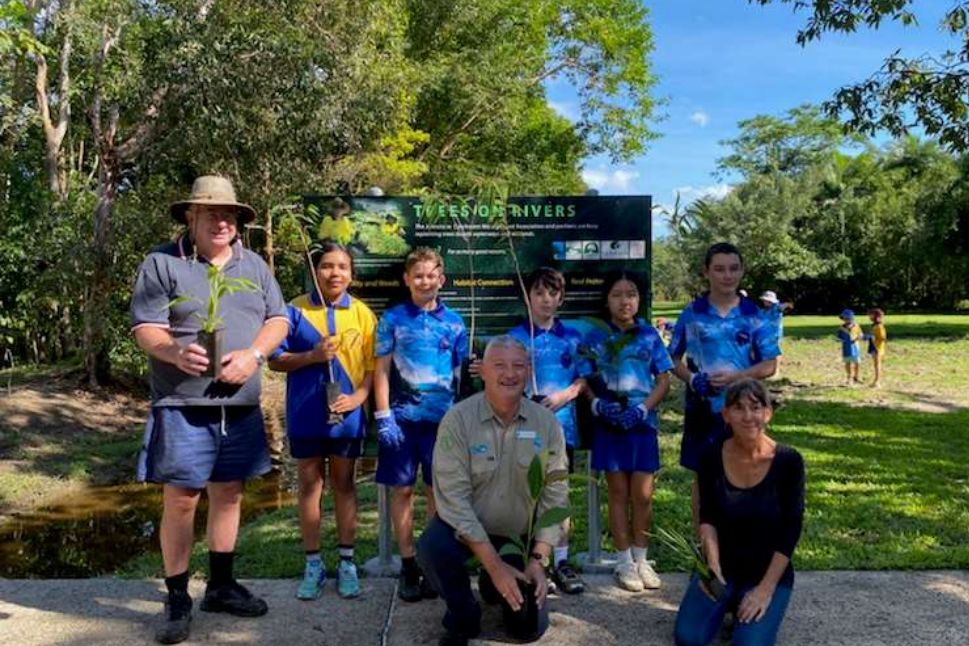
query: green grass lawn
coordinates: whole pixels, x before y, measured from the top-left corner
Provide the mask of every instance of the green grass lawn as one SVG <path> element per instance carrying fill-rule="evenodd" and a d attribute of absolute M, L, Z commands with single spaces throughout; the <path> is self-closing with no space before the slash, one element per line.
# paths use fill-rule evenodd
<path fill-rule="evenodd" d="M 833 336 L 839 322 L 834 317 L 792 316 L 785 319 L 785 354 L 780 377 L 768 382 L 780 401 L 771 432 L 780 441 L 792 445 L 804 455 L 807 468 L 807 509 L 803 535 L 794 560 L 799 569 L 920 569 L 969 567 L 969 396 L 969 362 L 960 359 L 969 355 L 969 316 L 939 315 L 900 315 L 887 318 L 889 340 L 884 387 L 876 391 L 866 386 L 843 387 L 839 345 Z M 241 576 L 296 577 L 303 567 L 294 507 L 290 506 L 262 516 L 241 528 L 239 570 Z M 654 524 L 688 531 L 691 474 L 678 466 L 682 389 L 676 384 L 663 409 L 661 440 L 663 464 L 655 497 Z M 376 553 L 376 491 L 372 481 L 360 485 L 361 507 L 358 552 L 360 562 Z M 572 552 L 586 549 L 586 499 L 584 486 L 578 484 L 572 492 L 576 523 Z M 126 575 L 155 576 L 160 572 L 160 557 L 151 554 L 128 565 Z M 659 545 L 650 550 L 662 572 L 685 567 Z M 325 545 L 332 566 L 335 547 L 330 499 L 327 500 Z M 192 567 L 204 572 L 204 546 L 198 545 Z M 674 317 L 681 307 L 670 303 L 664 310 Z M 870 361 L 862 365 L 863 378 L 870 378 Z M 607 534 L 602 537 L 605 550 L 612 546 Z M 601 516 L 605 525 L 604 490 Z"/>

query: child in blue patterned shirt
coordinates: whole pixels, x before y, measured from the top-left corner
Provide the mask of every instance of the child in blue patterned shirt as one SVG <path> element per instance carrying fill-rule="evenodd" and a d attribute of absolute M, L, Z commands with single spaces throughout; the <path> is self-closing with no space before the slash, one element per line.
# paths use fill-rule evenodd
<path fill-rule="evenodd" d="M 431 465 L 438 424 L 454 401 L 458 388 L 461 360 L 468 355 L 468 338 L 462 318 L 439 299 L 438 294 L 445 281 L 443 260 L 437 251 L 422 247 L 412 251 L 405 260 L 404 281 L 410 292 L 410 299 L 385 311 L 377 326 L 374 389 L 379 448 L 376 482 L 392 488 L 391 514 L 402 563 L 398 595 L 407 602 L 436 596 L 416 565 L 413 532 L 413 494 L 418 465 L 421 469 L 426 493 L 428 519 L 435 514 Z"/>

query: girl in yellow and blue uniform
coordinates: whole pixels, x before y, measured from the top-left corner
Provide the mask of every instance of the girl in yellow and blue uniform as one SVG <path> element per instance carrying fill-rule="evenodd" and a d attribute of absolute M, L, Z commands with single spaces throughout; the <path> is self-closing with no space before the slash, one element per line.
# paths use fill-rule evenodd
<path fill-rule="evenodd" d="M 592 437 L 592 469 L 607 473 L 610 527 L 619 558 L 614 575 L 620 587 L 632 591 L 658 588 L 661 582 L 646 559 L 649 531 L 651 526 L 654 477 L 660 466 L 657 406 L 668 392 L 673 363 L 658 332 L 638 316 L 641 289 L 634 275 L 619 271 L 607 277 L 604 284 L 608 330 L 593 330 L 588 336 L 589 353 L 595 364 L 595 374 L 588 380 L 594 396 L 592 407 L 595 424 Z"/>
<path fill-rule="evenodd" d="M 297 591 L 297 598 L 308 600 L 319 597 L 325 581 L 325 567 L 320 552 L 320 507 L 327 461 L 335 500 L 339 560 L 337 588 L 341 597 L 350 598 L 361 594 L 353 557 L 356 521 L 355 460 L 361 456 L 367 420 L 362 406 L 369 396 L 373 379 L 376 318 L 368 306 L 346 292 L 352 280 L 353 260 L 348 250 L 338 243 L 326 242 L 317 256 L 315 266 L 317 290 L 296 298 L 288 307 L 290 333 L 270 359 L 270 368 L 287 373 L 286 417 L 290 453 L 298 461 L 300 527 L 306 554 L 304 576 Z M 339 385 L 339 396 L 328 398 L 327 390 L 333 382 Z"/>

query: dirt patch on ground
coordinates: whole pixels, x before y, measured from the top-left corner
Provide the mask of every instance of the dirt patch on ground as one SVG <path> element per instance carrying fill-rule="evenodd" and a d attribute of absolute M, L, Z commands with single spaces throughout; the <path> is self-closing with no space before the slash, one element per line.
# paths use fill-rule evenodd
<path fill-rule="evenodd" d="M 94 391 L 83 388 L 80 375 L 76 371 L 31 379 L 0 390 L 0 516 L 37 507 L 85 485 L 115 484 L 132 480 L 134 462 L 148 408 L 148 399 L 143 384 L 115 385 Z"/>

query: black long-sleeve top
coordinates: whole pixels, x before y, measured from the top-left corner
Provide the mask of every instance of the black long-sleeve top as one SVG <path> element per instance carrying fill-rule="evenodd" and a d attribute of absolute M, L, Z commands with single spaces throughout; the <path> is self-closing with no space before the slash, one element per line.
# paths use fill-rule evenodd
<path fill-rule="evenodd" d="M 749 488 L 736 487 L 728 481 L 724 470 L 721 445 L 704 455 L 698 474 L 700 502 L 700 522 L 712 525 L 717 531 L 721 568 L 726 581 L 743 586 L 754 586 L 760 582 L 767 570 L 774 553 L 779 552 L 791 559 L 801 533 L 804 509 L 805 472 L 802 456 L 794 449 L 778 443 L 773 460 L 765 477 L 757 484 Z M 788 587 L 793 585 L 794 571 L 790 562 L 778 584 Z"/>

